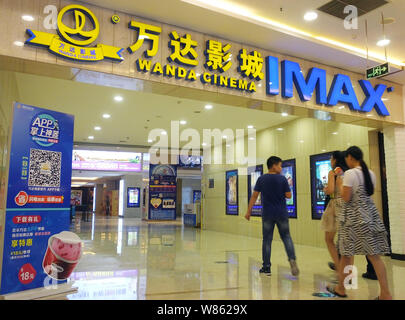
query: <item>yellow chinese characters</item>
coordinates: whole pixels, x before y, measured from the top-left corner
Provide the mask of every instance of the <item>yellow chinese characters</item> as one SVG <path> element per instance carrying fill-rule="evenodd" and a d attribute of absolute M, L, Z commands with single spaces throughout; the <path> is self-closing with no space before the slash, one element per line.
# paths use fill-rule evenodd
<path fill-rule="evenodd" d="M 190 35 L 188 34 L 181 38 L 175 30 L 170 33 L 170 38 L 172 39 L 169 43 L 169 45 L 172 49 L 173 53 L 168 57 L 168 62 L 176 62 L 183 65 L 188 66 L 196 66 L 199 64 L 197 59 L 198 55 L 194 48 L 198 45 L 197 41 L 192 40 Z"/>
<path fill-rule="evenodd" d="M 246 49 L 241 49 L 239 53 L 238 57 L 240 64 L 237 71 L 241 72 L 244 77 L 248 77 L 252 79 L 261 80 L 264 78 L 264 74 L 262 71 L 264 59 L 260 56 L 262 55 L 256 51 L 251 52 L 251 54 L 247 55 Z"/>
<path fill-rule="evenodd" d="M 205 54 L 207 58 L 207 62 L 205 63 L 205 67 L 212 71 L 215 70 L 219 70 L 220 72 L 224 72 L 228 70 L 232 66 L 231 57 L 231 53 L 229 52 L 231 45 L 227 43 L 224 47 L 221 42 L 216 41 L 212 40 L 208 40 L 206 43 L 206 49 Z"/>
<path fill-rule="evenodd" d="M 127 50 L 132 53 L 138 50 L 142 45 L 145 39 L 151 41 L 151 48 L 144 52 L 145 57 L 150 58 L 156 55 L 159 49 L 159 37 L 162 30 L 161 27 L 150 25 L 134 21 L 130 21 L 129 28 L 133 29 L 138 30 L 138 38 L 136 42 L 131 46 Z"/>

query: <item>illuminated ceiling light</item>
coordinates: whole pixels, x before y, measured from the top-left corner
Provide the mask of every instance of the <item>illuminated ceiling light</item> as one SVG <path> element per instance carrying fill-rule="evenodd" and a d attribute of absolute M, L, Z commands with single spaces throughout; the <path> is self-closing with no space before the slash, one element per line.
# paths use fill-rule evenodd
<path fill-rule="evenodd" d="M 103 118 L 108 119 L 112 116 L 109 114 L 103 114 Z"/>
<path fill-rule="evenodd" d="M 167 135 L 167 132 L 166 131 L 162 131 L 161 134 L 163 135 Z"/>
<path fill-rule="evenodd" d="M 89 140 L 93 140 L 94 138 L 94 136 L 89 136 L 88 138 Z"/>
<path fill-rule="evenodd" d="M 298 142 L 303 143 L 304 143 L 304 140 L 301 140 Z"/>
<path fill-rule="evenodd" d="M 322 152 L 326 152 L 326 149 L 322 149 Z"/>
<path fill-rule="evenodd" d="M 123 101 L 123 97 L 121 96 L 115 96 L 114 99 L 115 101 L 119 102 Z"/>
<path fill-rule="evenodd" d="M 181 1 L 213 11 L 246 21 L 257 25 L 266 27 L 274 30 L 292 35 L 303 37 L 309 40 L 315 40 L 335 46 L 341 49 L 347 50 L 351 53 L 360 55 L 363 57 L 367 57 L 367 50 L 356 47 L 337 41 L 310 33 L 260 16 L 252 12 L 241 6 L 231 4 L 227 1 L 221 0 L 181 0 Z M 378 60 L 391 63 L 400 66 L 405 66 L 405 62 L 397 59 L 389 58 L 387 62 L 385 56 L 375 52 L 369 51 L 368 56 Z"/>
<path fill-rule="evenodd" d="M 99 131 L 101 130 L 101 127 L 97 126 L 96 127 L 95 125 L 94 130 Z"/>
<path fill-rule="evenodd" d="M 280 115 L 282 115 L 284 117 L 288 116 L 288 113 L 284 112 Z"/>
<path fill-rule="evenodd" d="M 226 147 L 230 147 L 230 144 L 227 144 Z"/>
<path fill-rule="evenodd" d="M 331 134 L 336 135 L 338 134 L 338 132 L 334 132 Z"/>
<path fill-rule="evenodd" d="M 370 114 L 368 114 L 367 117 L 372 117 L 372 115 Z"/>
<path fill-rule="evenodd" d="M 227 139 L 227 136 L 225 135 L 224 134 L 223 139 Z"/>
<path fill-rule="evenodd" d="M 390 100 L 387 98 L 383 98 L 380 100 L 385 101 Z"/>
<path fill-rule="evenodd" d="M 93 181 L 98 179 L 100 177 L 72 177 L 72 180 L 84 180 Z"/>
<path fill-rule="evenodd" d="M 254 137 L 250 137 L 249 140 L 255 140 L 255 138 Z"/>
<path fill-rule="evenodd" d="M 341 106 L 337 109 L 344 109 L 345 107 L 346 106 Z"/>
<path fill-rule="evenodd" d="M 210 110 L 214 107 L 211 105 L 205 105 L 205 109 Z"/>
<path fill-rule="evenodd" d="M 14 43 L 13 44 L 20 47 L 24 46 L 24 43 L 20 41 L 14 41 Z"/>
<path fill-rule="evenodd" d="M 313 11 L 308 11 L 310 12 L 306 12 L 304 16 L 304 20 L 308 21 L 312 21 L 317 19 L 318 15 L 317 13 Z"/>
<path fill-rule="evenodd" d="M 24 21 L 30 21 L 28 22 L 34 21 L 34 17 L 33 17 L 30 15 L 23 15 L 22 18 Z"/>
<path fill-rule="evenodd" d="M 152 143 L 153 142 L 152 139 L 148 139 L 148 143 Z"/>
<path fill-rule="evenodd" d="M 207 143 L 203 142 L 205 143 L 202 143 L 202 146 L 207 146 Z"/>
<path fill-rule="evenodd" d="M 249 129 L 253 129 L 255 127 L 252 125 L 248 125 L 247 128 Z"/>
<path fill-rule="evenodd" d="M 277 128 L 278 131 L 283 131 L 285 129 L 281 128 Z"/>
<path fill-rule="evenodd" d="M 386 46 L 390 44 L 390 40 L 385 38 L 380 40 L 376 43 L 378 45 L 376 46 L 382 47 Z"/>
<path fill-rule="evenodd" d="M 182 120 L 180 122 L 181 125 L 185 125 L 187 122 L 188 121 Z"/>

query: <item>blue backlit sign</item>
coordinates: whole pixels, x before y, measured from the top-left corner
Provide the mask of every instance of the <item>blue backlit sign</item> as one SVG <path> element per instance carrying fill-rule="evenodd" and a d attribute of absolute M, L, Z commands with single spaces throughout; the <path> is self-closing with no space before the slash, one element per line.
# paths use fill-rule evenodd
<path fill-rule="evenodd" d="M 334 78 L 328 93 L 326 83 L 326 71 L 319 68 L 311 68 L 305 78 L 298 63 L 284 59 L 281 63 L 281 94 L 283 98 L 293 98 L 294 86 L 303 102 L 311 100 L 314 90 L 316 95 L 316 103 L 321 105 L 334 106 L 341 102 L 347 104 L 352 111 L 365 112 L 369 112 L 375 108 L 376 112 L 381 116 L 389 116 L 390 114 L 381 98 L 388 86 L 380 84 L 374 87 L 368 80 L 360 80 L 358 81 L 365 95 L 364 102 L 360 105 L 349 76 L 341 74 L 336 74 Z M 278 57 L 268 56 L 266 59 L 267 77 L 266 86 L 266 93 L 269 95 L 280 95 L 279 66 Z M 391 86 L 387 91 L 390 92 L 394 90 Z"/>

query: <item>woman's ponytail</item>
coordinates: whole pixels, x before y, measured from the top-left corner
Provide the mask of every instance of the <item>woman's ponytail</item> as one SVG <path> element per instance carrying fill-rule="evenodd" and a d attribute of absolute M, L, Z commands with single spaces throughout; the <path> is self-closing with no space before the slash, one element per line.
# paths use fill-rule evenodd
<path fill-rule="evenodd" d="M 374 186 L 372 182 L 368 167 L 364 161 L 365 160 L 360 160 L 360 164 L 362 168 L 364 179 L 365 186 L 368 196 L 372 196 L 374 193 Z"/>

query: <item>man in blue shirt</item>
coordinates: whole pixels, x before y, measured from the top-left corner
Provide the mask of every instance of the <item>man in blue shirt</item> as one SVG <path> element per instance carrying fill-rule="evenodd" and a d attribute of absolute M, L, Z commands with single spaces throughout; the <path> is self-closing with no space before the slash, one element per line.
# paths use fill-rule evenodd
<path fill-rule="evenodd" d="M 275 225 L 277 225 L 280 236 L 284 244 L 291 268 L 291 272 L 296 277 L 299 273 L 296 261 L 294 246 L 289 229 L 289 218 L 286 203 L 286 198 L 291 198 L 292 194 L 287 180 L 282 174 L 282 160 L 278 157 L 272 156 L 267 161 L 268 173 L 259 177 L 253 191 L 245 217 L 249 222 L 252 209 L 260 193 L 263 205 L 262 222 L 263 237 L 262 250 L 263 266 L 260 270 L 261 273 L 271 274 L 271 245 L 273 238 L 273 233 Z"/>

